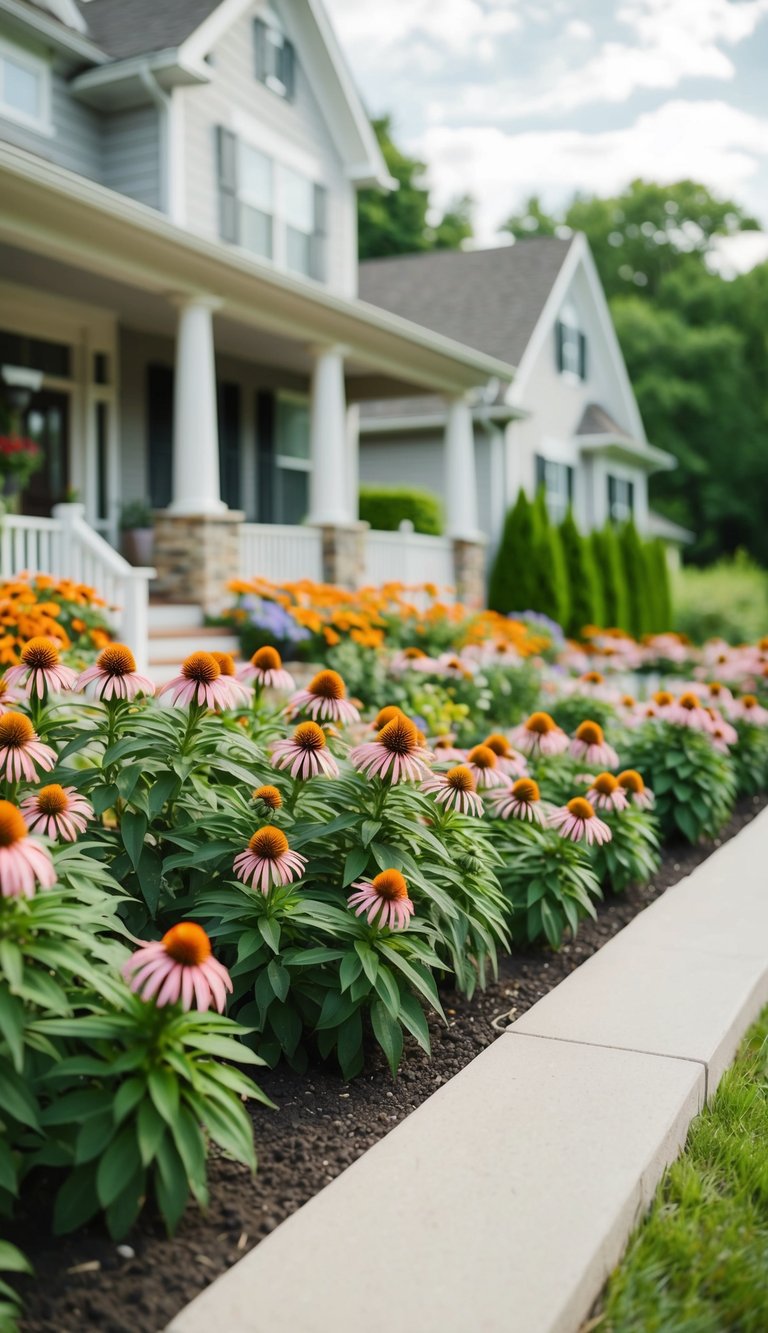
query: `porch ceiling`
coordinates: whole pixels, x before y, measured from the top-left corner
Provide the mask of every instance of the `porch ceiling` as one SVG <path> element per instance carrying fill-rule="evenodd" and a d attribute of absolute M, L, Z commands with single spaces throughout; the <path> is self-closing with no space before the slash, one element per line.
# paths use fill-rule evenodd
<path fill-rule="evenodd" d="M 0 215 L 0 264 L 8 279 L 113 311 L 122 325 L 173 336 L 177 322 L 171 294 L 208 294 L 221 302 L 215 320 L 217 350 L 250 361 L 310 374 L 313 345 L 344 347 L 349 400 L 425 392 L 460 393 L 485 384 L 492 378 L 509 383 L 514 368 L 358 300 L 339 298 L 318 285 L 278 272 L 263 262 L 185 231 L 157 212 L 4 143 L 0 147 L 0 177 L 3 206 Z"/>

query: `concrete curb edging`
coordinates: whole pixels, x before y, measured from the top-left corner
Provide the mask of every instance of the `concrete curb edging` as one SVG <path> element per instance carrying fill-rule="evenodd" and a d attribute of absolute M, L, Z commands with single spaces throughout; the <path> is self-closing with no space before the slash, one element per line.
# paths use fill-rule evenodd
<path fill-rule="evenodd" d="M 682 1149 L 690 1121 L 716 1087 L 743 1033 L 768 1001 L 768 901 L 768 816 L 768 810 L 660 899 L 510 1027 L 495 1043 L 191 1303 L 169 1324 L 168 1333 L 207 1333 L 216 1325 L 232 1333 L 479 1333 L 575 1333 L 618 1259 L 664 1168 Z"/>

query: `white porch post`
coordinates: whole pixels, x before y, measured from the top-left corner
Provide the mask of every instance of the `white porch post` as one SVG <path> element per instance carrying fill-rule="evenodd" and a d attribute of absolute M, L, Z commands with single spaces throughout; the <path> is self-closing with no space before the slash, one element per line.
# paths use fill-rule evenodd
<path fill-rule="evenodd" d="M 467 541 L 475 541 L 478 537 L 478 512 L 473 419 L 469 400 L 465 395 L 448 398 L 448 411 L 446 423 L 444 453 L 447 532 L 449 536 Z"/>
<path fill-rule="evenodd" d="M 310 492 L 310 510 L 308 521 L 316 526 L 331 526 L 349 524 L 357 516 L 351 511 L 348 469 L 348 435 L 344 375 L 344 349 L 338 347 L 312 348 L 314 359 L 311 388 L 310 425 L 310 450 L 312 466 Z"/>
<path fill-rule="evenodd" d="M 172 501 L 168 512 L 179 515 L 216 515 L 227 509 L 220 496 L 219 450 L 212 314 L 219 304 L 214 298 L 196 296 L 175 298 L 179 309 L 174 390 L 173 469 Z"/>

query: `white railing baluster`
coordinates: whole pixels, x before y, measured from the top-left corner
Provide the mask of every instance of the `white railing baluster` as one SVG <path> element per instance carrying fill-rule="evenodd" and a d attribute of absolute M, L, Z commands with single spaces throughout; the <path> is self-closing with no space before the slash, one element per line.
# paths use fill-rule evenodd
<path fill-rule="evenodd" d="M 322 538 L 319 530 L 311 527 L 247 523 L 241 525 L 241 552 L 240 571 L 243 578 L 261 577 L 277 582 L 289 582 L 304 579 L 319 581 L 322 577 Z"/>

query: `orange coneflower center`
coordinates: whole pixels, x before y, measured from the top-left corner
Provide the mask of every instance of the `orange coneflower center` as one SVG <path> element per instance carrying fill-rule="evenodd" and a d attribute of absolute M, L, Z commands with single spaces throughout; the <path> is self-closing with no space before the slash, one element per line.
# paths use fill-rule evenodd
<path fill-rule="evenodd" d="M 596 777 L 592 784 L 593 788 L 602 795 L 609 796 L 615 792 L 619 784 L 617 778 L 609 772 L 603 772 Z"/>
<path fill-rule="evenodd" d="M 174 926 L 163 936 L 161 943 L 167 954 L 177 963 L 187 966 L 200 966 L 211 956 L 211 944 L 206 932 L 196 923 L 184 921 Z"/>
<path fill-rule="evenodd" d="M 452 656 L 446 660 L 445 664 L 446 668 L 454 670 L 463 670 L 463 664 L 457 656 Z"/>
<path fill-rule="evenodd" d="M 547 712 L 539 711 L 531 715 L 526 721 L 525 726 L 528 731 L 543 735 L 548 733 L 556 729 L 556 724 L 551 716 Z"/>
<path fill-rule="evenodd" d="M 594 809 L 590 802 L 582 797 L 575 797 L 568 801 L 567 806 L 568 812 L 580 820 L 587 820 L 593 818 L 595 814 Z"/>
<path fill-rule="evenodd" d="M 622 788 L 633 793 L 638 794 L 643 793 L 645 786 L 644 781 L 641 775 L 635 770 L 627 770 L 619 774 L 617 781 Z"/>
<path fill-rule="evenodd" d="M 272 646 L 264 646 L 256 651 L 252 656 L 251 661 L 252 665 L 261 671 L 276 670 L 280 669 L 282 665 L 282 658 L 278 651 Z"/>
<path fill-rule="evenodd" d="M 22 651 L 21 658 L 24 665 L 34 669 L 50 669 L 56 666 L 59 660 L 59 653 L 57 647 L 46 637 L 38 636 L 29 640 Z"/>
<path fill-rule="evenodd" d="M 529 804 L 540 800 L 540 792 L 539 787 L 536 781 L 530 778 L 523 777 L 515 781 L 512 787 L 512 794 L 518 800 Z"/>
<path fill-rule="evenodd" d="M 475 782 L 472 774 L 466 766 L 462 765 L 458 765 L 449 770 L 446 775 L 446 782 L 448 786 L 457 791 L 462 792 L 469 792 L 475 790 Z"/>
<path fill-rule="evenodd" d="M 182 665 L 181 674 L 188 679 L 205 684 L 212 684 L 221 674 L 219 665 L 211 653 L 199 651 L 187 656 Z"/>
<path fill-rule="evenodd" d="M 69 806 L 69 798 L 61 785 L 57 784 L 50 784 L 41 788 L 37 794 L 37 802 L 40 812 L 49 815 L 57 815 L 66 811 Z"/>
<path fill-rule="evenodd" d="M 413 660 L 424 657 L 427 655 L 422 649 L 412 646 L 405 649 L 403 655 L 407 660 Z"/>
<path fill-rule="evenodd" d="M 326 746 L 326 738 L 323 729 L 317 724 L 311 721 L 307 721 L 297 726 L 293 734 L 293 742 L 302 749 L 308 751 L 318 751 Z"/>
<path fill-rule="evenodd" d="M 402 874 L 396 869 L 386 869 L 373 878 L 372 884 L 379 897 L 388 900 L 396 900 L 408 897 L 408 890 L 406 881 Z"/>
<path fill-rule="evenodd" d="M 254 833 L 249 841 L 249 848 L 255 855 L 272 861 L 276 860 L 290 849 L 287 838 L 283 831 L 268 824 Z"/>
<path fill-rule="evenodd" d="M 213 652 L 211 655 L 219 667 L 220 675 L 233 678 L 236 674 L 235 662 L 231 654 L 224 652 Z"/>
<path fill-rule="evenodd" d="M 21 748 L 33 740 L 35 733 L 30 719 L 25 715 L 20 713 L 10 712 L 0 717 L 0 747 Z"/>
<path fill-rule="evenodd" d="M 136 662 L 133 652 L 124 644 L 112 644 L 103 650 L 98 657 L 97 664 L 102 671 L 111 676 L 117 676 L 121 677 L 136 671 Z"/>
<path fill-rule="evenodd" d="M 489 747 L 483 744 L 474 747 L 468 754 L 468 761 L 480 769 L 492 769 L 496 767 L 498 763 L 497 754 Z"/>
<path fill-rule="evenodd" d="M 336 672 L 332 670 L 325 670 L 316 674 L 310 683 L 308 689 L 311 694 L 324 699 L 333 700 L 341 700 L 345 696 L 346 688 L 342 677 Z"/>
<path fill-rule="evenodd" d="M 389 705 L 381 708 L 378 713 L 374 721 L 373 726 L 376 731 L 380 731 L 390 722 L 400 717 L 404 716 L 403 712 L 397 705 Z"/>
<path fill-rule="evenodd" d="M 623 706 L 627 708 L 631 708 L 635 706 L 635 700 L 634 696 L 628 694 L 623 696 L 621 701 Z"/>
<path fill-rule="evenodd" d="M 482 742 L 483 746 L 490 749 L 499 757 L 506 758 L 511 755 L 511 747 L 506 737 L 499 733 L 492 733 Z"/>
<path fill-rule="evenodd" d="M 252 797 L 253 801 L 260 800 L 271 810 L 278 810 L 282 805 L 282 795 L 276 787 L 269 785 L 264 785 L 254 791 Z"/>
<path fill-rule="evenodd" d="M 24 819 L 17 807 L 7 800 L 0 800 L 0 847 L 9 847 L 25 838 L 28 832 Z"/>
<path fill-rule="evenodd" d="M 747 710 L 755 708 L 758 702 L 756 696 L 749 694 L 742 695 L 741 702 L 742 706 Z"/>
<path fill-rule="evenodd" d="M 701 707 L 700 701 L 697 695 L 692 692 L 685 692 L 680 696 L 679 703 L 680 707 L 690 711 Z"/>
<path fill-rule="evenodd" d="M 602 684 L 606 680 L 602 673 L 595 671 L 589 671 L 584 673 L 581 678 L 582 682 L 589 684 Z M 611 650 L 606 649 L 606 656 Z"/>
<path fill-rule="evenodd" d="M 674 703 L 674 697 L 669 691 L 657 691 L 652 696 L 653 702 L 660 707 L 667 707 Z"/>
<path fill-rule="evenodd" d="M 390 753 L 401 755 L 408 755 L 419 747 L 419 735 L 418 730 L 413 722 L 403 715 L 395 718 L 384 726 L 379 733 L 378 740 Z"/>
<path fill-rule="evenodd" d="M 711 697 L 719 697 L 723 690 L 723 687 L 721 683 L 716 681 L 709 684 L 707 688 L 708 692 Z"/>
<path fill-rule="evenodd" d="M 575 734 L 576 738 L 590 746 L 603 744 L 604 738 L 602 727 L 597 723 L 591 720 L 584 720 L 577 728 Z"/>

